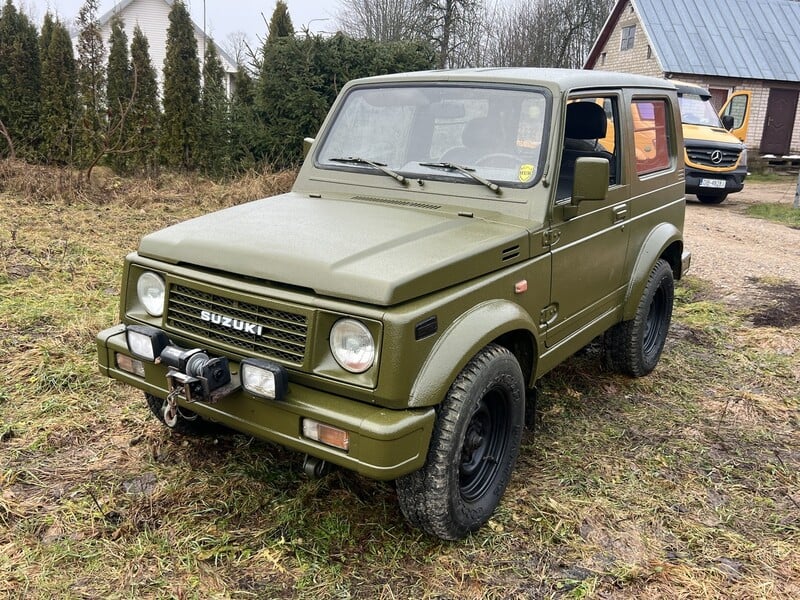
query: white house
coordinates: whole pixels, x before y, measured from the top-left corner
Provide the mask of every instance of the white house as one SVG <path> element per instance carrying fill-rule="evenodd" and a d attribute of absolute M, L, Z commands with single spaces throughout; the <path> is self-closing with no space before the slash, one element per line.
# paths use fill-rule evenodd
<path fill-rule="evenodd" d="M 112 8 L 99 18 L 103 38 L 107 49 L 111 31 L 111 19 L 118 14 L 124 22 L 124 28 L 130 44 L 135 26 L 138 25 L 148 40 L 151 60 L 157 75 L 159 93 L 163 88 L 163 68 L 166 55 L 167 32 L 169 25 L 169 15 L 174 0 L 116 0 Z M 223 49 L 204 33 L 203 29 L 192 21 L 198 46 L 198 53 L 201 67 L 207 44 L 214 43 L 226 75 L 224 84 L 229 97 L 232 91 L 233 77 L 237 70 L 236 63 Z"/>

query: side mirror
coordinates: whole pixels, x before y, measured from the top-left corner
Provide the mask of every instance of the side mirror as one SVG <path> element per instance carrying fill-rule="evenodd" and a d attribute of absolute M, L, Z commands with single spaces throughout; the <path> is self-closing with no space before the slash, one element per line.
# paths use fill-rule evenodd
<path fill-rule="evenodd" d="M 579 157 L 575 164 L 571 203 L 563 207 L 564 219 L 570 219 L 577 216 L 579 204 L 585 201 L 600 201 L 605 200 L 608 191 L 610 168 L 608 159 L 599 157 Z"/>
<path fill-rule="evenodd" d="M 572 194 L 572 204 L 576 206 L 583 201 L 598 201 L 605 200 L 608 191 L 610 167 L 608 159 L 597 157 L 581 157 L 576 160 Z"/>
<path fill-rule="evenodd" d="M 735 121 L 733 115 L 727 114 L 720 117 L 724 128 L 729 131 L 733 129 Z"/>
<path fill-rule="evenodd" d="M 313 143 L 314 143 L 315 139 L 316 138 L 306 137 L 303 141 L 303 158 L 307 157 Z"/>

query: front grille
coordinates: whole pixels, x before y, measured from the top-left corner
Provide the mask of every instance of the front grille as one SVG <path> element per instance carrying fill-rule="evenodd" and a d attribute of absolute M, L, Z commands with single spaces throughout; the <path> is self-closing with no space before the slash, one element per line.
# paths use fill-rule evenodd
<path fill-rule="evenodd" d="M 182 285 L 172 284 L 169 293 L 166 324 L 167 328 L 195 338 L 225 344 L 239 350 L 243 350 L 297 366 L 302 366 L 305 356 L 308 328 L 307 315 L 234 300 L 219 295 L 198 290 Z"/>
<path fill-rule="evenodd" d="M 723 149 L 710 147 L 694 146 L 687 145 L 686 150 L 689 161 L 699 165 L 722 168 L 734 166 L 738 160 L 741 152 L 741 149 Z M 717 162 L 713 161 L 716 157 Z"/>

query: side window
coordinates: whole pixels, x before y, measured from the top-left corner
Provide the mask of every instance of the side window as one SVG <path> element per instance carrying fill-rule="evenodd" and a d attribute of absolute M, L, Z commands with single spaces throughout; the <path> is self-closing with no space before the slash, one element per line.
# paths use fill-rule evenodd
<path fill-rule="evenodd" d="M 672 157 L 670 151 L 671 145 L 669 137 L 668 116 L 668 106 L 666 100 L 648 100 L 634 100 L 631 107 L 634 121 L 634 132 L 637 175 L 644 175 L 669 168 L 672 163 Z"/>
<path fill-rule="evenodd" d="M 605 158 L 609 163 L 609 185 L 619 184 L 618 169 L 618 154 L 619 114 L 615 98 L 598 96 L 577 98 L 568 102 L 566 112 L 565 135 L 557 195 L 559 199 L 571 197 L 576 161 L 582 157 L 590 157 Z"/>

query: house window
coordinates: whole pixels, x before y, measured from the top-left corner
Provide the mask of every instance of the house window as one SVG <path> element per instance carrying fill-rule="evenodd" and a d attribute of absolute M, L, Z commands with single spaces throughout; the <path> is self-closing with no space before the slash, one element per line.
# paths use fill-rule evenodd
<path fill-rule="evenodd" d="M 650 45 L 648 45 L 647 48 L 647 59 L 653 58 L 652 57 L 652 49 Z"/>
<path fill-rule="evenodd" d="M 602 52 L 600 56 L 600 65 L 603 66 L 606 64 L 606 58 L 607 54 L 606 52 Z"/>
<path fill-rule="evenodd" d="M 635 31 L 635 25 L 624 27 L 623 26 L 622 30 L 620 50 L 622 51 L 632 49 L 634 45 Z"/>

